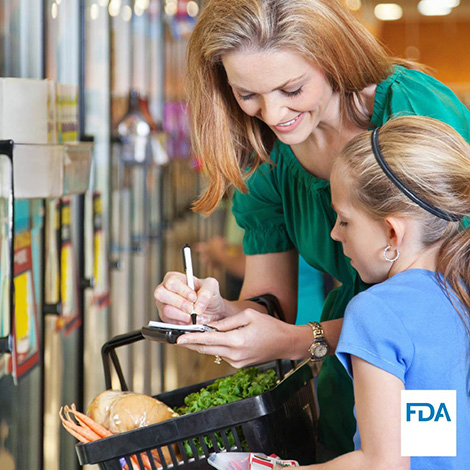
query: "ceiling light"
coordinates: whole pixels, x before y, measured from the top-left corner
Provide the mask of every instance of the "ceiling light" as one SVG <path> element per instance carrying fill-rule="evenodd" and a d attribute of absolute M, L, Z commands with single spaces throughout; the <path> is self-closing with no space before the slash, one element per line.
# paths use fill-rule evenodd
<path fill-rule="evenodd" d="M 119 15 L 121 7 L 121 0 L 111 0 L 108 6 L 108 10 L 109 14 L 111 17 L 115 17 Z"/>
<path fill-rule="evenodd" d="M 421 0 L 418 5 L 418 10 L 422 15 L 427 16 L 443 16 L 447 15 L 451 13 L 452 9 L 441 2 L 433 0 Z"/>
<path fill-rule="evenodd" d="M 132 18 L 132 13 L 133 15 L 132 9 L 129 5 L 125 5 L 122 9 L 121 14 L 123 20 L 127 22 L 131 20 Z"/>
<path fill-rule="evenodd" d="M 376 5 L 374 9 L 374 13 L 376 17 L 380 20 L 385 21 L 392 21 L 397 20 L 401 18 L 403 14 L 403 10 L 401 6 L 397 4 L 391 3 L 384 3 Z"/>
<path fill-rule="evenodd" d="M 361 0 L 346 0 L 346 6 L 352 11 L 357 11 L 362 7 L 362 3 Z"/>
<path fill-rule="evenodd" d="M 199 8 L 198 4 L 194 1 L 189 1 L 186 6 L 187 12 L 190 17 L 195 17 L 197 16 L 199 12 Z"/>
<path fill-rule="evenodd" d="M 95 3 L 91 5 L 90 10 L 90 16 L 91 20 L 95 20 L 98 19 L 99 15 L 99 5 L 96 3 Z"/>
<path fill-rule="evenodd" d="M 455 8 L 460 5 L 460 0 L 438 0 L 437 3 L 441 4 L 449 8 Z"/>

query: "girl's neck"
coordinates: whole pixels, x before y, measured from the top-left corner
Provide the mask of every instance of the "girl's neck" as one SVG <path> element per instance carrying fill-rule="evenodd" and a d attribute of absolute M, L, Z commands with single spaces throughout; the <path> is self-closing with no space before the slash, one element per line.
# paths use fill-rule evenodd
<path fill-rule="evenodd" d="M 404 257 L 393 264 L 389 273 L 389 277 L 409 269 L 422 269 L 435 272 L 437 270 L 438 256 L 440 247 L 440 243 L 423 249 L 418 252 L 411 257 Z"/>

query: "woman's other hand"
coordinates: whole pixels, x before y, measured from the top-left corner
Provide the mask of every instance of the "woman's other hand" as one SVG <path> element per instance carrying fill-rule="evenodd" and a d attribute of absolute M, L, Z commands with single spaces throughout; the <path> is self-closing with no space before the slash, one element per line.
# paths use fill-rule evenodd
<path fill-rule="evenodd" d="M 293 351 L 298 344 L 303 342 L 299 334 L 307 336 L 304 341 L 308 344 L 311 333 L 310 327 L 305 328 L 304 332 L 297 331 L 299 327 L 281 321 L 261 312 L 248 308 L 235 315 L 210 323 L 210 326 L 217 328 L 218 332 L 192 333 L 183 335 L 178 339 L 177 343 L 197 352 L 210 355 L 218 355 L 235 368 L 240 368 L 252 364 L 280 358 L 297 359 L 298 351 Z M 305 354 L 308 347 L 305 345 Z"/>
<path fill-rule="evenodd" d="M 194 276 L 195 292 L 186 283 L 186 275 L 176 272 L 168 272 L 165 276 L 162 283 L 157 286 L 154 292 L 154 296 L 161 319 L 166 322 L 181 324 L 188 324 L 191 322 L 190 315 L 193 310 L 198 314 L 198 322 L 206 322 L 218 320 L 224 317 L 226 313 L 226 305 L 224 299 L 220 296 L 219 284 L 217 280 L 213 278 L 199 279 Z"/>

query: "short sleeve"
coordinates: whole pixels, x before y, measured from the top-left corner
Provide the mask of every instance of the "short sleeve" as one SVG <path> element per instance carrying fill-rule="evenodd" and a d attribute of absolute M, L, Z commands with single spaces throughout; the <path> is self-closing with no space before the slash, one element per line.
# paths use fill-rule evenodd
<path fill-rule="evenodd" d="M 342 329 L 336 352 L 337 356 L 352 378 L 351 355 L 358 357 L 379 368 L 395 376 L 405 383 L 405 375 L 412 362 L 414 354 L 414 345 L 403 323 L 387 305 L 378 297 L 366 290 L 353 298 L 346 308 Z"/>
<path fill-rule="evenodd" d="M 374 110 L 371 121 L 374 126 L 381 126 L 390 119 L 405 115 L 415 115 L 431 117 L 446 123 L 458 131 L 470 144 L 470 112 L 450 88 L 431 76 L 418 70 L 408 69 L 401 66 L 395 66 L 395 72 L 377 86 L 375 98 Z"/>
<path fill-rule="evenodd" d="M 261 165 L 249 179 L 247 183 L 248 193 L 235 192 L 233 200 L 233 213 L 239 226 L 244 229 L 243 248 L 245 254 L 249 255 L 288 251 L 294 246 L 290 238 L 287 230 L 279 180 L 277 180 L 276 166 L 266 163 Z"/>

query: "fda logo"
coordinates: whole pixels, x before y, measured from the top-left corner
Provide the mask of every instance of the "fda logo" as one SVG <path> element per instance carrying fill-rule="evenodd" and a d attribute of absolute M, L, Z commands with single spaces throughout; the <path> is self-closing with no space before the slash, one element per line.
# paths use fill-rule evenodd
<path fill-rule="evenodd" d="M 402 390 L 401 395 L 401 456 L 456 456 L 456 390 Z"/>

